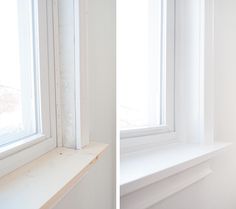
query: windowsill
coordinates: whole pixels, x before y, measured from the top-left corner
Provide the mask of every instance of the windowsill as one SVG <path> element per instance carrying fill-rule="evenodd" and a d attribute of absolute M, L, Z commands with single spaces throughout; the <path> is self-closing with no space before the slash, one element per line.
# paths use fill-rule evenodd
<path fill-rule="evenodd" d="M 133 193 L 146 187 L 157 182 L 161 182 L 178 174 L 182 172 L 186 172 L 188 169 L 196 167 L 212 158 L 215 154 L 224 149 L 230 145 L 229 143 L 216 143 L 212 145 L 184 144 L 185 143 L 175 143 L 150 149 L 140 152 L 136 152 L 122 156 L 121 163 L 121 177 L 120 181 L 121 185 L 121 196 L 124 196 L 128 194 Z M 205 171 L 205 176 L 209 174 L 211 171 L 204 166 L 198 171 L 204 173 Z M 141 208 L 141 205 L 136 207 Z M 180 179 L 176 182 L 179 183 Z M 202 179 L 204 176 L 202 174 Z M 159 185 L 158 189 L 161 187 Z"/>
<path fill-rule="evenodd" d="M 5 176 L 0 179 L 0 196 L 1 208 L 8 208 L 15 209 L 22 208 L 26 209 L 45 208 L 50 208 L 58 202 L 69 190 L 75 186 L 85 173 L 91 168 L 106 149 L 108 145 L 93 142 L 81 150 L 76 150 L 65 148 L 57 148 L 41 157 Z"/>

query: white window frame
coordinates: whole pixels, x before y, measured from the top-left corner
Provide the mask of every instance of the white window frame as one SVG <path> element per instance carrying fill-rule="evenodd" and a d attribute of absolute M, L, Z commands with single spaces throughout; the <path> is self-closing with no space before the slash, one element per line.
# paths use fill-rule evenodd
<path fill-rule="evenodd" d="M 12 142 L 34 135 L 38 130 L 39 126 L 41 123 L 39 118 L 40 114 L 37 112 L 38 106 L 37 108 L 35 103 L 33 108 L 32 103 L 29 98 L 35 98 L 36 100 L 39 95 L 37 95 L 37 86 L 33 83 L 36 79 L 35 78 L 38 70 L 35 67 L 35 56 L 33 40 L 33 36 L 34 32 L 32 31 L 33 27 L 33 19 L 31 18 L 33 15 L 33 11 L 31 11 L 33 6 L 33 2 L 29 4 L 28 2 L 23 0 L 18 6 L 18 14 L 17 18 L 18 18 L 19 29 L 18 36 L 19 34 L 20 54 L 20 68 L 24 70 L 20 71 L 21 86 L 22 110 L 22 121 L 24 129 L 16 131 L 12 130 L 12 132 L 6 134 L 0 137 L 6 142 L 0 146 L 4 146 L 5 144 L 14 143 Z M 34 116 L 32 117 L 29 113 L 32 109 Z M 32 121 L 33 117 L 36 120 Z M 35 129 L 33 134 L 33 129 Z M 27 40 L 27 42 L 24 41 Z M 35 127 L 32 126 L 35 125 Z"/>
<path fill-rule="evenodd" d="M 0 148 L 0 176 L 2 176 L 42 155 L 43 154 L 56 147 L 57 143 L 56 122 L 56 96 L 55 79 L 54 56 L 54 28 L 53 17 L 54 13 L 53 0 L 34 0 L 34 16 L 36 24 L 37 25 L 34 32 L 38 41 L 38 43 L 34 48 L 40 53 L 35 56 L 36 64 L 41 69 L 36 69 L 36 71 L 41 73 L 37 75 L 39 79 L 35 82 L 40 82 L 40 89 L 37 89 L 36 95 L 40 95 L 40 101 L 36 100 L 37 106 L 39 103 L 41 112 L 37 113 L 38 117 L 37 123 L 41 123 L 41 130 L 38 130 L 38 134 L 37 134 L 9 144 Z"/>
<path fill-rule="evenodd" d="M 59 14 L 59 4 L 63 4 L 57 0 L 33 0 L 37 3 L 36 12 L 39 24 L 35 32 L 38 36 L 39 41 L 37 47 L 40 55 L 36 59 L 40 72 L 40 84 L 41 88 L 37 90 L 36 94 L 41 96 L 40 101 L 35 102 L 40 104 L 41 112 L 38 112 L 38 123 L 42 124 L 39 129 L 40 134 L 25 138 L 0 148 L 0 177 L 5 175 L 12 171 L 37 158 L 57 147 L 65 147 L 75 149 L 80 149 L 89 144 L 89 114 L 88 69 L 88 4 L 87 0 L 71 0 L 72 4 L 68 13 L 68 9 L 64 14 Z M 74 95 L 69 102 L 62 98 L 63 87 L 62 80 L 63 69 L 62 65 L 68 63 L 68 56 L 61 56 L 61 50 L 65 50 L 62 46 L 64 43 L 66 46 L 68 40 L 73 40 L 70 56 L 74 58 L 74 63 L 72 69 L 74 81 L 74 85 L 70 92 Z M 64 125 L 72 126 L 74 134 L 68 142 L 63 136 L 63 126 L 62 121 L 66 119 L 63 116 L 63 105 L 68 103 L 73 103 L 73 111 L 75 120 Z M 59 15 L 62 16 L 62 21 L 72 16 L 73 32 L 68 33 L 66 26 L 63 30 L 69 37 L 61 40 L 59 37 L 65 35 L 60 33 L 60 24 Z M 67 65 L 63 67 L 71 67 L 71 65 Z M 71 82 L 71 80 L 66 80 L 66 82 Z M 64 59 L 65 63 L 60 62 Z"/>
<path fill-rule="evenodd" d="M 161 22 L 164 22 L 162 29 L 163 29 L 162 34 L 162 44 L 163 42 L 162 50 L 164 58 L 162 60 L 166 61 L 162 65 L 166 72 L 162 76 L 162 80 L 164 88 L 161 89 L 161 93 L 162 97 L 161 106 L 162 112 L 161 110 L 162 118 L 166 119 L 162 122 L 166 125 L 162 125 L 158 127 L 146 128 L 135 129 L 127 130 L 122 130 L 120 133 L 120 137 L 122 141 L 133 138 L 140 137 L 145 138 L 143 137 L 153 135 L 159 138 L 166 138 L 166 134 L 168 134 L 169 132 L 171 139 L 174 131 L 175 133 L 175 117 L 174 115 L 175 103 L 174 99 L 175 95 L 174 83 L 175 77 L 175 71 L 174 67 L 175 57 L 174 59 L 175 53 L 175 38 L 174 34 L 175 26 L 175 0 L 167 0 L 166 5 L 164 3 L 163 6 L 165 8 L 162 9 L 163 13 L 162 17 L 166 18 Z"/>
<path fill-rule="evenodd" d="M 89 89 L 88 84 L 89 86 L 88 65 L 88 0 L 74 0 L 74 26 L 75 30 L 74 34 L 75 40 L 75 93 L 76 91 L 75 98 L 76 122 L 75 123 L 75 149 L 81 149 L 89 144 L 89 140 L 90 136 L 89 131 Z M 81 59 L 76 59 L 79 57 Z"/>
<path fill-rule="evenodd" d="M 202 0 L 195 2 L 190 2 L 187 6 L 182 2 L 175 2 L 174 32 L 175 36 L 174 41 L 174 62 L 168 62 L 174 65 L 174 75 L 172 83 L 174 91 L 173 111 L 174 118 L 173 129 L 170 131 L 161 129 L 145 130 L 140 130 L 142 132 L 120 133 L 121 139 L 120 146 L 121 152 L 121 156 L 130 153 L 134 151 L 143 150 L 150 147 L 174 143 L 214 144 L 214 0 Z M 190 20 L 186 19 L 186 15 L 191 15 Z"/>

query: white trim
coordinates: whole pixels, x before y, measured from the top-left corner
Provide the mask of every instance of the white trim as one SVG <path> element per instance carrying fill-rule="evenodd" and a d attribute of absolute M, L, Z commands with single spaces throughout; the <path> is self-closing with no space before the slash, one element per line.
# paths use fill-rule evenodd
<path fill-rule="evenodd" d="M 164 107 L 165 107 L 164 112 L 166 114 L 164 118 L 165 118 L 165 123 L 168 127 L 168 131 L 175 131 L 175 6 L 176 0 L 167 0 L 166 3 L 167 3 L 166 8 L 167 6 L 166 17 L 166 29 L 165 27 L 166 32 L 165 37 L 166 37 L 165 44 L 165 54 L 166 52 L 165 59 L 165 63 L 166 73 L 165 77 L 166 82 L 165 86 L 166 86 L 165 90 L 164 95 L 166 95 Z"/>
<path fill-rule="evenodd" d="M 215 93 L 214 90 L 214 86 L 215 82 L 214 81 L 215 77 L 214 68 L 214 0 L 201 0 L 201 12 L 200 16 L 201 18 L 201 27 L 200 34 L 201 38 L 200 59 L 200 63 L 201 67 L 200 72 L 200 82 L 201 92 L 200 111 L 202 115 L 200 116 L 201 138 L 202 143 L 214 143 L 214 97 Z"/>
<path fill-rule="evenodd" d="M 75 43 L 74 50 L 74 64 L 75 72 L 74 70 L 75 94 L 75 116 L 76 114 L 75 121 L 75 147 L 78 149 L 82 147 L 81 126 L 81 113 L 82 115 L 81 108 L 81 61 L 81 57 L 82 53 L 80 53 L 80 45 L 81 45 L 80 41 L 81 35 L 80 36 L 81 26 L 81 22 L 80 24 L 81 19 L 80 17 L 82 10 L 80 3 L 81 3 L 81 0 L 74 0 L 74 45 Z"/>
<path fill-rule="evenodd" d="M 57 126 L 56 121 L 57 123 L 56 116 L 56 95 L 55 66 L 55 56 L 54 51 L 55 47 L 54 36 L 57 34 L 54 34 L 54 29 L 55 29 L 54 25 L 53 0 L 48 1 L 48 0 L 47 1 L 47 28 L 47 37 L 48 43 L 47 47 L 48 55 L 47 59 L 48 61 L 48 78 L 50 78 L 48 82 L 49 82 L 49 87 L 48 91 L 50 95 L 49 97 L 50 115 L 50 137 L 54 138 L 56 144 L 57 136 Z M 43 44 L 42 42 L 41 45 Z"/>
<path fill-rule="evenodd" d="M 200 83 L 200 72 L 201 68 L 200 63 L 200 55 L 201 57 L 200 51 L 201 39 L 200 39 L 202 31 L 201 28 L 201 18 L 200 1 L 189 1 L 185 3 L 181 2 L 176 3 L 175 32 L 175 101 L 175 118 L 176 122 L 175 126 L 177 135 L 177 139 L 186 142 L 194 142 L 199 143 L 200 136 L 200 117 L 201 111 L 200 107 L 201 97 L 200 90 L 201 92 Z"/>
<path fill-rule="evenodd" d="M 214 68 L 213 64 L 214 54 L 214 0 L 200 0 L 202 1 L 191 2 L 187 2 L 184 7 L 180 2 L 176 5 L 176 22 L 175 63 L 175 93 L 175 114 L 177 139 L 184 142 L 205 143 L 213 143 L 214 135 Z"/>
<path fill-rule="evenodd" d="M 20 57 L 21 81 L 22 114 L 23 124 L 25 134 L 24 136 L 26 137 L 37 132 L 39 128 L 37 111 L 38 113 L 39 105 L 35 102 L 38 96 L 37 91 L 38 86 L 34 83 L 37 72 L 35 68 L 34 51 L 35 44 L 33 39 L 34 29 L 34 13 L 35 12 L 31 10 L 34 6 L 34 2 L 33 1 L 29 2 L 23 2 L 20 4 L 18 4 L 18 16 L 19 32 L 18 37 L 19 35 Z M 25 76 L 27 73 L 27 77 Z M 20 136 L 18 139 L 20 140 Z M 17 133 L 16 136 L 17 138 Z"/>
<path fill-rule="evenodd" d="M 156 204 L 174 194 L 184 189 L 201 180 L 211 174 L 212 172 L 208 162 L 202 164 L 200 164 L 194 167 L 172 176 L 162 181 L 157 182 L 130 194 L 131 195 L 123 196 L 121 198 L 121 208 L 124 209 L 146 209 Z"/>
<path fill-rule="evenodd" d="M 57 114 L 56 112 L 57 128 L 57 147 L 62 147 L 63 143 L 62 138 L 62 120 L 61 97 L 61 89 L 60 64 L 60 57 L 59 30 L 59 5 L 58 0 L 53 0 L 53 17 L 54 23 L 53 21 L 54 31 L 54 48 L 55 72 L 56 100 L 56 108 Z"/>
<path fill-rule="evenodd" d="M 38 115 L 41 130 L 38 130 L 43 133 L 49 138 L 51 134 L 51 127 L 50 120 L 55 120 L 55 114 L 53 119 L 50 117 L 52 113 L 53 109 L 50 108 L 50 104 L 51 100 L 53 101 L 54 94 L 55 90 L 54 83 L 54 70 L 49 70 L 52 64 L 54 64 L 54 60 L 52 63 L 49 59 L 54 58 L 49 55 L 50 50 L 54 48 L 53 46 L 49 50 L 49 44 L 52 43 L 53 39 L 51 41 L 49 35 L 51 31 L 52 24 L 50 21 L 52 10 L 51 6 L 49 14 L 49 5 L 51 1 L 46 2 L 45 0 L 41 1 L 36 0 L 34 9 L 35 15 L 34 14 L 35 22 L 34 20 L 35 30 L 35 50 L 36 54 L 35 55 L 36 63 L 35 67 L 37 68 L 38 74 L 36 75 L 38 84 L 37 86 L 41 86 L 38 90 L 38 94 L 40 98 L 40 100 L 36 102 L 40 104 L 40 112 Z M 51 91 L 50 89 L 51 86 Z"/>
<path fill-rule="evenodd" d="M 3 159 L 13 154 L 31 146 L 41 142 L 45 140 L 45 135 L 39 134 L 34 134 L 36 135 L 29 136 L 20 140 L 14 142 L 4 146 L 0 147 L 0 159 Z"/>
<path fill-rule="evenodd" d="M 186 144 L 184 143 L 172 143 L 174 144 L 165 145 L 157 147 L 152 147 L 143 151 L 140 151 L 121 156 L 121 168 L 122 172 L 120 176 L 121 191 L 121 195 L 126 195 L 147 186 L 181 172 L 189 168 L 194 167 L 199 164 L 209 160 L 214 157 L 218 154 L 223 151 L 231 145 L 230 143 L 216 143 L 212 145 Z M 145 170 L 143 167 L 145 164 Z"/>
<path fill-rule="evenodd" d="M 162 146 L 163 145 L 172 144 L 173 142 L 177 142 L 176 137 L 176 132 L 171 132 L 165 132 L 161 134 L 156 134 L 150 135 L 150 134 L 142 136 L 127 138 L 125 140 L 121 140 L 120 143 L 120 152 L 121 156 L 139 151 L 148 149 L 154 147 Z"/>
<path fill-rule="evenodd" d="M 88 0 L 74 0 L 74 17 L 75 39 L 75 96 L 76 118 L 75 122 L 76 132 L 75 131 L 76 149 L 80 149 L 88 144 L 89 144 L 89 102 L 88 79 L 88 21 Z"/>
<path fill-rule="evenodd" d="M 173 132 L 173 130 L 170 130 L 168 126 L 158 126 L 160 127 L 147 128 L 133 129 L 132 131 L 132 129 L 125 131 L 121 131 L 120 136 L 121 140 L 128 138 L 132 138 L 145 136 L 152 135 L 159 135 L 170 132 Z"/>
<path fill-rule="evenodd" d="M 35 159 L 36 159 L 48 152 L 56 147 L 56 143 L 54 139 L 48 139 L 46 140 L 41 140 L 43 141 L 39 143 L 29 147 L 22 150 L 17 150 L 19 151 L 14 152 L 14 154 L 8 156 L 2 160 L 1 159 L 0 166 L 0 178 L 3 176 L 28 163 Z"/>

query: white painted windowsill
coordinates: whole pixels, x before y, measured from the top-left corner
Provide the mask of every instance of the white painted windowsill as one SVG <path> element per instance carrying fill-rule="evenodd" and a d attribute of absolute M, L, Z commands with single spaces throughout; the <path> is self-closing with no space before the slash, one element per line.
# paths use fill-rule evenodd
<path fill-rule="evenodd" d="M 92 142 L 82 150 L 76 150 L 65 148 L 57 148 L 39 158 L 7 175 L 0 179 L 0 196 L 1 208 L 12 209 L 17 209 L 22 208 L 26 209 L 45 208 L 52 208 L 72 187 L 76 185 L 81 178 L 94 164 L 109 145 Z"/>
<path fill-rule="evenodd" d="M 151 148 L 146 150 L 123 155 L 121 159 L 121 166 L 120 168 L 121 172 L 120 176 L 121 190 L 121 207 L 127 209 L 142 209 L 147 208 L 154 204 L 192 184 L 210 174 L 211 170 L 207 161 L 230 145 L 229 143 L 215 143 L 212 145 L 188 144 L 180 143 L 172 143 L 174 144 L 165 145 L 154 148 Z"/>

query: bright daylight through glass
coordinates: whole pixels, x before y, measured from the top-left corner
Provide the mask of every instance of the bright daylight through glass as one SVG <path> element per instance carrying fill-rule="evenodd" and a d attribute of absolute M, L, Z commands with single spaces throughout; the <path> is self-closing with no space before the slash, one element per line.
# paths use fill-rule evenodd
<path fill-rule="evenodd" d="M 34 71 L 33 58 L 33 54 L 32 50 L 33 46 L 32 41 L 31 1 L 6 0 L 8 1 L 0 1 L 0 57 L 1 57 L 0 62 L 0 145 L 3 145 L 34 133 L 36 128 L 35 115 L 34 80 L 33 75 Z"/>
<path fill-rule="evenodd" d="M 120 129 L 125 130 L 143 128 L 157 127 L 161 125 L 161 90 L 162 64 L 161 60 L 162 42 L 162 0 L 119 0 L 117 3 L 117 55 L 118 77 L 119 84 L 120 124 Z"/>

